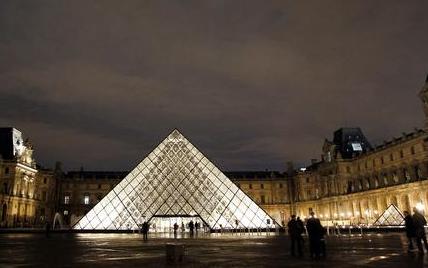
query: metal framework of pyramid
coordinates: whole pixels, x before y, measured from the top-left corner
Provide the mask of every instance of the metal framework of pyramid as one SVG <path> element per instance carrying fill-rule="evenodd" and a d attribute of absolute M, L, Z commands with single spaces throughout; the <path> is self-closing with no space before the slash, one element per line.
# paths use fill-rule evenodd
<path fill-rule="evenodd" d="M 276 222 L 216 167 L 194 146 L 177 130 L 175 130 L 164 140 L 133 170 L 113 189 L 83 217 L 74 225 L 72 229 L 83 230 L 132 230 L 139 229 L 144 221 L 150 222 L 152 217 L 185 216 L 199 216 L 205 224 L 212 230 L 227 228 L 233 229 L 240 228 L 257 229 L 272 228 Z"/>
<path fill-rule="evenodd" d="M 374 223 L 374 225 L 383 226 L 399 226 L 404 225 L 404 216 L 394 204 L 391 204 L 379 217 Z"/>

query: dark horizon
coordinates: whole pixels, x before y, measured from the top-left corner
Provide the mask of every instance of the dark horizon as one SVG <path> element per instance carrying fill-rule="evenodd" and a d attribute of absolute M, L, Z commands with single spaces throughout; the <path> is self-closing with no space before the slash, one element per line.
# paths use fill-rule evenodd
<path fill-rule="evenodd" d="M 84 1 L 62 2 L 47 0 L 34 3 L 5 0 L 0 3 L 0 106 L 0 127 L 12 126 L 20 130 L 34 143 L 36 161 L 43 166 L 52 167 L 56 161 L 62 161 L 66 170 L 77 170 L 82 166 L 87 170 L 130 170 L 174 128 L 180 129 L 186 137 L 222 170 L 285 170 L 286 161 L 293 161 L 297 166 L 309 163 L 312 158 L 319 159 L 324 138 L 331 139 L 334 131 L 341 127 L 360 127 L 373 146 L 424 126 L 424 115 L 418 93 L 424 85 L 428 70 L 428 22 L 426 1 L 399 2 L 383 1 L 319 1 L 296 2 L 272 1 L 129 1 L 119 4 L 115 1 L 91 2 Z"/>

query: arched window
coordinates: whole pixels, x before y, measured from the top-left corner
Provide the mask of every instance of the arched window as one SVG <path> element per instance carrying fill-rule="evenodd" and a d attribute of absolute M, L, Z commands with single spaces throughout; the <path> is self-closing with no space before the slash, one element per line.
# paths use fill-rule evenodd
<path fill-rule="evenodd" d="M 366 188 L 369 189 L 370 189 L 370 185 L 371 187 L 370 182 L 369 178 L 368 177 L 366 180 Z"/>

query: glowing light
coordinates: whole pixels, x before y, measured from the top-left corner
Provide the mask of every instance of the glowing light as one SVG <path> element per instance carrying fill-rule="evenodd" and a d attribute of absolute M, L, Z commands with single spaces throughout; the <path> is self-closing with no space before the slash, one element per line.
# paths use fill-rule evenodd
<path fill-rule="evenodd" d="M 419 211 L 423 211 L 424 210 L 424 206 L 422 202 L 418 202 L 416 205 L 416 209 Z"/>
<path fill-rule="evenodd" d="M 175 130 L 161 143 L 133 170 L 82 218 L 74 225 L 72 229 L 99 230 L 132 230 L 139 229 L 144 221 L 158 215 L 164 215 L 172 217 L 179 215 L 199 215 L 209 228 L 218 230 L 222 228 L 236 228 L 235 222 L 239 219 L 239 228 L 269 228 L 277 223 L 229 179 L 178 131 Z"/>
<path fill-rule="evenodd" d="M 350 213 L 349 211 L 347 215 L 349 216 L 347 217 L 349 217 L 353 216 L 352 215 L 351 211 Z"/>

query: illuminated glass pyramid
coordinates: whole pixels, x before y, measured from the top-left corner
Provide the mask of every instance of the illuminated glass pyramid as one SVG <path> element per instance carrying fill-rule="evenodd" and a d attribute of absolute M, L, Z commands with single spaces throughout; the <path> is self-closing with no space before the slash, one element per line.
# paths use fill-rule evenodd
<path fill-rule="evenodd" d="M 379 217 L 374 223 L 374 225 L 383 226 L 399 226 L 404 225 L 404 216 L 394 204 L 391 204 Z"/>
<path fill-rule="evenodd" d="M 73 226 L 73 229 L 88 230 L 128 230 L 139 229 L 144 221 L 149 221 L 155 216 L 165 217 L 184 216 L 199 216 L 209 228 L 214 230 L 224 228 L 247 228 L 251 229 L 272 227 L 276 222 L 243 192 L 217 168 L 194 146 L 177 130 L 175 130 L 163 141 L 132 171 L 91 210 Z"/>

